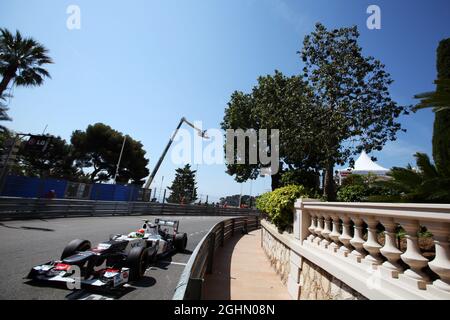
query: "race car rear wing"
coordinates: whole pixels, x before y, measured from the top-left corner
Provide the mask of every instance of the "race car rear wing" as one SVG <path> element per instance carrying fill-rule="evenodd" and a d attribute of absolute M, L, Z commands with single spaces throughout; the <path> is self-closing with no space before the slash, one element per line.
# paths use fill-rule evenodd
<path fill-rule="evenodd" d="M 179 222 L 178 220 L 169 220 L 155 219 L 154 223 L 160 226 L 164 226 L 171 227 L 173 228 L 175 232 L 178 232 Z"/>

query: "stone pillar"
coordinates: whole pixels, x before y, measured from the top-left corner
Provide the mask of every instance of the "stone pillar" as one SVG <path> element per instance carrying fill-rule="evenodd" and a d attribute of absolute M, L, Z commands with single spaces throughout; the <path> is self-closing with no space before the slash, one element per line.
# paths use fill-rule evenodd
<path fill-rule="evenodd" d="M 378 223 L 375 217 L 363 217 L 364 221 L 368 224 L 368 237 L 367 241 L 363 244 L 364 249 L 368 251 L 369 253 L 362 261 L 376 270 L 376 267 L 382 263 L 383 261 L 380 256 L 379 251 L 380 253 L 381 246 L 378 242 L 377 237 L 377 232 L 376 227 Z"/>
<path fill-rule="evenodd" d="M 310 223 L 310 215 L 304 209 L 304 203 L 303 199 L 299 199 L 295 202 L 294 207 L 294 222 L 293 227 L 294 237 L 299 240 L 303 241 L 307 237 L 309 233 L 308 231 L 308 227 Z"/>
<path fill-rule="evenodd" d="M 310 234 L 307 238 L 307 241 L 312 242 L 310 243 L 314 242 L 315 238 L 316 238 L 315 231 L 316 227 L 318 222 L 317 223 L 317 218 L 314 213 L 311 212 L 309 213 L 310 217 L 311 224 L 308 228 L 308 232 L 309 230 Z"/>
<path fill-rule="evenodd" d="M 384 246 L 380 250 L 381 254 L 388 260 L 381 265 L 381 273 L 386 276 L 394 278 L 398 278 L 399 273 L 403 270 L 399 263 L 400 257 L 402 253 L 397 247 L 396 242 L 396 236 L 395 232 L 396 224 L 392 218 L 384 218 L 380 219 L 380 223 L 382 223 L 385 229 L 385 242 Z"/>
<path fill-rule="evenodd" d="M 351 253 L 350 257 L 360 263 L 362 259 L 366 256 L 366 253 L 363 246 L 365 242 L 365 241 L 362 236 L 363 236 L 363 221 L 360 217 L 356 216 L 355 216 L 351 218 L 353 220 L 354 224 L 354 235 L 352 239 L 350 240 L 350 244 L 355 248 Z"/>
<path fill-rule="evenodd" d="M 350 234 L 350 219 L 348 216 L 344 216 L 340 219 L 343 221 L 342 233 L 339 239 L 343 244 L 340 248 L 339 252 L 345 256 L 346 258 L 348 255 L 351 251 L 351 246 L 350 242 L 352 238 Z"/>
<path fill-rule="evenodd" d="M 314 243 L 319 246 L 322 241 L 323 237 L 322 235 L 323 227 L 323 217 L 319 214 L 321 213 L 316 212 L 317 222 L 316 227 L 314 231 L 317 236 L 314 240 Z"/>
<path fill-rule="evenodd" d="M 332 219 L 332 222 L 333 226 L 332 231 L 329 235 L 330 239 L 334 240 L 333 241 L 328 247 L 331 251 L 336 252 L 339 248 L 339 239 L 340 235 L 339 230 L 339 222 L 340 220 L 338 215 L 334 214 L 331 215 Z"/>
<path fill-rule="evenodd" d="M 450 294 L 450 246 L 449 242 L 450 228 L 450 224 L 448 223 L 427 222 L 425 225 L 429 231 L 433 234 L 434 241 L 436 254 L 434 259 L 428 264 L 432 271 L 436 273 L 440 278 L 433 282 L 433 287 L 436 289 L 441 290 L 447 294 Z"/>
<path fill-rule="evenodd" d="M 330 238 L 329 236 L 332 231 L 331 230 L 331 219 L 329 215 L 327 214 L 326 214 L 322 217 L 324 217 L 324 228 L 322 232 L 322 235 L 324 238 L 321 243 L 321 244 L 324 248 L 328 248 L 328 247 L 330 243 Z"/>
<path fill-rule="evenodd" d="M 411 268 L 407 269 L 404 273 L 399 275 L 399 279 L 412 285 L 420 289 L 426 290 L 426 285 L 430 280 L 428 276 L 421 270 L 428 265 L 428 259 L 424 257 L 421 253 L 418 243 L 417 233 L 419 229 L 419 225 L 418 221 L 408 220 L 397 220 L 406 231 L 407 248 L 406 252 L 401 255 L 401 259 Z"/>
<path fill-rule="evenodd" d="M 293 229 L 295 238 L 303 242 L 308 236 L 308 239 L 311 239 L 311 234 L 314 238 L 314 234 L 310 232 L 309 226 L 313 225 L 314 221 L 310 218 L 312 218 L 310 214 L 304 207 L 305 199 L 299 199 L 295 202 L 294 209 L 294 227 Z"/>

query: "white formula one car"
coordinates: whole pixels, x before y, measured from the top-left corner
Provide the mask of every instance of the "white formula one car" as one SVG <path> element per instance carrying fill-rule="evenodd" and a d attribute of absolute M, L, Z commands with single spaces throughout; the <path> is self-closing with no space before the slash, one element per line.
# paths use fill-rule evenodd
<path fill-rule="evenodd" d="M 121 287 L 127 282 L 140 279 L 144 274 L 150 262 L 154 261 L 159 257 L 175 251 L 184 251 L 187 243 L 187 233 L 178 233 L 179 221 L 155 219 L 155 223 L 145 220 L 143 227 L 137 231 L 124 235 L 117 235 L 111 236 L 109 241 L 103 242 L 92 248 L 90 241 L 77 239 L 70 242 L 64 249 L 60 260 L 50 262 L 33 267 L 25 278 L 30 280 L 75 284 L 79 282 L 80 286 L 112 289 Z"/>

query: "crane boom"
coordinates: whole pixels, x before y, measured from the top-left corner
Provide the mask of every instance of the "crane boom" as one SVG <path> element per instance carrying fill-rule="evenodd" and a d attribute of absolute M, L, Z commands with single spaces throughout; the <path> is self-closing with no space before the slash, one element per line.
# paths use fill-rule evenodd
<path fill-rule="evenodd" d="M 146 183 L 144 188 L 148 190 L 161 165 L 167 153 L 177 134 L 183 123 L 184 122 L 197 131 L 199 135 L 203 138 L 208 139 L 206 135 L 206 130 L 204 131 L 195 127 L 195 126 L 184 117 L 182 117 L 179 122 L 177 127 L 170 139 L 163 152 L 150 175 L 149 178 Z"/>

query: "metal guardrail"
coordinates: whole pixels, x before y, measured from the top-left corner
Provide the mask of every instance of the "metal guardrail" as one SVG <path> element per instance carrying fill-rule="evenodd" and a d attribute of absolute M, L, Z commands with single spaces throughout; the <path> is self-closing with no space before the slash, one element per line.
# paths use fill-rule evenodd
<path fill-rule="evenodd" d="M 219 247 L 223 247 L 225 241 L 229 239 L 235 234 L 245 231 L 251 231 L 260 228 L 260 221 L 258 215 L 252 215 L 254 216 L 240 217 L 222 221 L 213 226 L 208 233 L 199 243 L 193 252 L 180 278 L 172 300 L 200 300 L 202 297 L 202 288 L 205 274 L 210 274 L 213 270 L 214 254 Z"/>
<path fill-rule="evenodd" d="M 64 217 L 77 217 L 119 215 L 199 215 L 222 216 L 242 216 L 258 214 L 256 210 L 251 209 L 229 208 L 224 208 L 201 205 L 186 205 L 168 204 L 145 202 L 126 202 L 64 199 L 49 199 L 0 197 L 0 220 L 15 219 L 57 218 Z"/>

